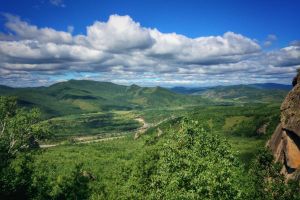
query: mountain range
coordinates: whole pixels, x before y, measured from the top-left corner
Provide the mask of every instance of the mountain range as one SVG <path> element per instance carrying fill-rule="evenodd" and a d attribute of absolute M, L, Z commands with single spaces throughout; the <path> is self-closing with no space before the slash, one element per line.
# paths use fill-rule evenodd
<path fill-rule="evenodd" d="M 260 84 L 246 85 L 224 86 L 219 86 L 207 88 L 191 88 L 177 87 L 169 89 L 161 87 L 141 87 L 137 85 L 125 86 L 107 82 L 101 82 L 86 80 L 71 80 L 64 82 L 60 82 L 47 87 L 14 88 L 6 86 L 0 86 L 0 94 L 6 96 L 16 96 L 20 105 L 31 107 L 39 107 L 47 117 L 57 116 L 69 114 L 83 113 L 114 110 L 127 110 L 151 108 L 209 104 L 219 102 L 280 102 L 286 95 L 290 86 L 277 84 Z"/>
<path fill-rule="evenodd" d="M 275 83 L 258 83 L 256 84 L 239 85 L 227 86 L 222 86 L 204 87 L 175 87 L 169 88 L 171 91 L 182 94 L 201 94 L 201 93 L 206 91 L 209 90 L 221 88 L 229 88 L 237 86 L 253 88 L 259 89 L 272 90 L 284 90 L 288 91 L 292 89 L 292 85 L 279 84 Z"/>
<path fill-rule="evenodd" d="M 31 107 L 37 106 L 42 109 L 47 116 L 54 116 L 90 112 L 94 112 L 112 110 L 125 110 L 140 109 L 150 107 L 182 106 L 188 104 L 198 104 L 207 101 L 200 96 L 196 97 L 188 98 L 184 95 L 175 93 L 162 87 L 141 87 L 136 85 L 126 86 L 116 84 L 108 82 L 101 82 L 85 80 L 69 80 L 71 81 L 62 82 L 54 84 L 48 87 L 22 88 L 15 88 L 4 86 L 0 86 L 0 94 L 7 96 L 16 96 L 20 104 L 24 106 Z"/>

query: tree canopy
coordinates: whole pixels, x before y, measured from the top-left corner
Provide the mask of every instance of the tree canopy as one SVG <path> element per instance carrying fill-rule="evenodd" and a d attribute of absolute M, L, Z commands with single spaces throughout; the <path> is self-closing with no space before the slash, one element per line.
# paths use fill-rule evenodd
<path fill-rule="evenodd" d="M 131 198 L 144 199 L 142 198 L 151 199 L 240 199 L 242 194 L 242 187 L 239 183 L 240 169 L 239 164 L 235 158 L 228 143 L 217 135 L 209 132 L 198 122 L 189 122 L 186 120 L 181 126 L 178 132 L 170 131 L 161 142 L 153 146 L 146 147 L 146 151 L 142 154 L 138 161 L 130 181 L 130 188 L 134 191 Z"/>

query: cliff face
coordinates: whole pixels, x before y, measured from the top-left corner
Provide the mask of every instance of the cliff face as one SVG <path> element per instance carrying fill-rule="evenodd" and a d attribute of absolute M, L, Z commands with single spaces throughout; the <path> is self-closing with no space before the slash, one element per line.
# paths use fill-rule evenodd
<path fill-rule="evenodd" d="M 300 170 L 300 74 L 299 72 L 293 81 L 293 89 L 289 93 L 285 99 L 281 106 L 281 121 L 270 139 L 267 144 L 273 153 L 275 157 L 276 161 L 282 162 L 284 165 L 282 172 L 286 174 L 287 178 L 292 178 L 296 176 Z"/>

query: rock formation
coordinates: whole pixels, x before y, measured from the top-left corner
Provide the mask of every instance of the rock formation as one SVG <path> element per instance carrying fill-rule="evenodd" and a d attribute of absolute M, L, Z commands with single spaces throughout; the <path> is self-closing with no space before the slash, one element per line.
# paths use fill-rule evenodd
<path fill-rule="evenodd" d="M 271 150 L 276 160 L 284 164 L 282 171 L 288 179 L 298 177 L 300 170 L 300 70 L 298 70 L 298 75 L 294 78 L 293 83 L 293 89 L 289 93 L 285 99 L 281 106 L 281 121 L 270 139 L 267 144 Z"/>

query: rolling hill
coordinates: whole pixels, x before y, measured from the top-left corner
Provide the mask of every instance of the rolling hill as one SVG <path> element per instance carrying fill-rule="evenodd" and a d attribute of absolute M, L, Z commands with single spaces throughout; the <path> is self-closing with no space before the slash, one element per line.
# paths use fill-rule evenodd
<path fill-rule="evenodd" d="M 178 87 L 170 89 L 159 87 L 141 87 L 137 85 L 125 86 L 107 82 L 101 82 L 86 80 L 71 80 L 69 81 L 56 83 L 48 87 L 22 88 L 14 88 L 6 86 L 0 86 L 0 94 L 7 96 L 16 96 L 19 102 L 22 106 L 33 107 L 39 107 L 43 112 L 46 117 L 61 116 L 63 115 L 116 110 L 129 110 L 149 108 L 169 107 L 180 106 L 206 104 L 216 102 L 236 102 L 240 103 L 249 102 L 280 102 L 287 93 L 286 87 L 279 84 L 264 84 L 225 86 L 218 86 L 210 88 L 190 88 Z"/>
<path fill-rule="evenodd" d="M 288 92 L 292 87 L 291 85 L 287 85 L 272 83 L 265 83 L 263 84 L 258 84 L 240 85 L 226 86 L 204 87 L 193 88 L 179 87 L 175 87 L 170 89 L 170 90 L 179 94 L 193 95 L 193 96 L 197 95 L 202 97 L 208 99 L 216 101 L 251 102 L 278 102 L 282 101 Z"/>
<path fill-rule="evenodd" d="M 57 83 L 47 87 L 25 88 L 13 88 L 5 86 L 0 86 L 0 94 L 7 96 L 16 96 L 20 104 L 24 106 L 31 107 L 37 106 L 42 109 L 47 117 L 71 114 L 93 112 L 115 110 L 125 110 L 140 109 L 150 107 L 161 107 L 178 106 L 208 102 L 201 97 L 188 97 L 184 95 L 175 93 L 162 87 L 141 87 L 136 85 L 126 86 L 118 85 L 113 83 L 84 80 L 69 80 L 71 81 Z"/>
<path fill-rule="evenodd" d="M 260 103 L 263 102 L 281 102 L 284 98 L 288 92 L 288 90 L 278 89 L 272 89 L 260 88 L 249 85 L 237 85 L 233 86 L 220 86 L 202 91 L 199 93 L 193 93 L 193 95 L 197 95 L 197 94 L 204 98 L 213 99 L 217 101 L 246 102 Z"/>
<path fill-rule="evenodd" d="M 173 87 L 168 89 L 170 90 L 177 93 L 182 94 L 195 94 L 193 95 L 200 94 L 205 91 L 207 90 L 216 89 L 221 87 L 225 88 L 229 88 L 233 86 L 221 86 L 205 87 L 183 87 L 177 86 L 179 87 Z M 256 83 L 258 84 L 254 84 L 240 85 L 238 86 L 245 86 L 258 89 L 275 90 L 284 90 L 288 91 L 292 89 L 292 85 L 279 84 L 275 83 Z M 232 85 L 234 86 L 236 85 Z"/>

